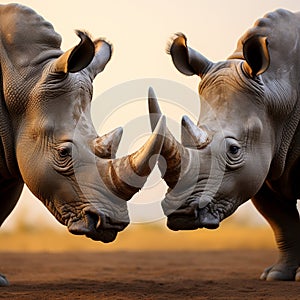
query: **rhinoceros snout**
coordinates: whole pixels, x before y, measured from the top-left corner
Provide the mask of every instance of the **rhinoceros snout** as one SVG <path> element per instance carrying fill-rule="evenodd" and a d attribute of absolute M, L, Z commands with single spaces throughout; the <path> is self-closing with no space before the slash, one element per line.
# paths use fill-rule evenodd
<path fill-rule="evenodd" d="M 215 229 L 219 227 L 220 220 L 218 215 L 216 212 L 212 213 L 208 207 L 205 207 L 200 209 L 194 205 L 186 206 L 178 209 L 169 215 L 168 216 L 167 224 L 168 228 L 175 231 L 180 230 L 194 230 L 200 228 Z"/>
<path fill-rule="evenodd" d="M 97 230 L 106 230 L 113 229 L 118 231 L 122 231 L 123 230 L 129 225 L 129 221 L 124 221 L 116 220 L 113 218 L 100 214 L 96 227 Z"/>
<path fill-rule="evenodd" d="M 101 213 L 97 213 L 90 211 L 85 211 L 84 216 L 78 220 L 74 221 L 68 226 L 68 230 L 73 234 L 78 235 L 85 235 L 90 238 L 97 241 L 101 241 L 107 243 L 114 241 L 118 233 L 123 230 L 128 226 L 129 222 L 125 221 L 116 221 L 109 217 L 108 217 Z"/>

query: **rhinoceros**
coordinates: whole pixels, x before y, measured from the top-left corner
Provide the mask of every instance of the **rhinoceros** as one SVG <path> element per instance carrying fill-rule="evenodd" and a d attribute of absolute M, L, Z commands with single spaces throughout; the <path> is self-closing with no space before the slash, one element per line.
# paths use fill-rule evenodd
<path fill-rule="evenodd" d="M 126 203 L 144 184 L 154 165 L 149 165 L 149 158 L 160 152 L 164 137 L 164 120 L 162 119 L 156 130 L 139 150 L 127 156 L 115 158 L 122 133 L 122 127 L 100 137 L 93 126 L 90 112 L 93 89 L 92 83 L 95 76 L 103 70 L 110 59 L 112 51 L 111 45 L 103 39 L 92 41 L 88 33 L 77 31 L 80 43 L 64 53 L 60 48 L 62 38 L 54 31 L 54 27 L 31 9 L 20 5 L 0 5 L 0 63 L 1 68 L 0 123 L 0 226 L 15 206 L 25 183 L 34 195 L 43 202 L 60 223 L 67 226 L 71 233 L 86 236 L 94 240 L 109 242 L 114 240 L 118 232 L 123 230 L 128 225 L 129 220 Z M 4 276 L 0 276 L 0 285 L 6 285 L 7 281 Z"/>
<path fill-rule="evenodd" d="M 300 39 L 300 14 L 280 9 L 265 15 L 260 19 L 239 39 L 236 50 L 227 60 L 214 63 L 187 45 L 187 37 L 180 32 L 172 39 L 168 49 L 175 67 L 185 75 L 198 75 L 201 79 L 199 86 L 201 109 L 197 125 L 186 116 L 182 117 L 182 126 L 181 143 L 167 130 L 161 154 L 166 160 L 160 163 L 163 177 L 169 188 L 162 205 L 165 213 L 168 217 L 167 226 L 174 230 L 191 230 L 199 228 L 216 229 L 222 220 L 229 216 L 243 203 L 250 199 L 272 227 L 279 251 L 278 261 L 272 266 L 264 270 L 260 278 L 264 280 L 300 280 L 300 224 L 297 203 L 300 193 L 299 179 L 300 175 Z M 151 123 L 154 127 L 161 113 L 154 91 L 149 89 L 149 107 Z"/>

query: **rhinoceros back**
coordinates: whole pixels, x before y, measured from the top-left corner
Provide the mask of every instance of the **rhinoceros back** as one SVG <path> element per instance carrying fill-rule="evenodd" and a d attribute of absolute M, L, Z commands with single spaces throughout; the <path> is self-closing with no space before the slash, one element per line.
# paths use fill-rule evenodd
<path fill-rule="evenodd" d="M 61 41 L 60 35 L 55 32 L 52 25 L 37 14 L 30 8 L 16 4 L 10 4 L 8 5 L 0 5 L 0 31 L 1 47 L 0 51 L 1 59 L 1 65 L 6 55 L 15 68 L 26 66 L 30 65 L 32 61 L 46 51 L 60 49 Z"/>
<path fill-rule="evenodd" d="M 267 71 L 264 75 L 264 77 L 270 76 L 272 79 L 282 75 L 285 72 L 293 72 L 296 77 L 300 72 L 300 13 L 294 13 L 283 9 L 279 9 L 275 11 L 267 14 L 262 18 L 257 20 L 253 27 L 248 30 L 239 40 L 235 52 L 228 58 L 231 59 L 235 58 L 244 59 L 242 50 L 244 41 L 255 35 L 266 36 L 267 38 L 270 57 L 270 65 Z"/>

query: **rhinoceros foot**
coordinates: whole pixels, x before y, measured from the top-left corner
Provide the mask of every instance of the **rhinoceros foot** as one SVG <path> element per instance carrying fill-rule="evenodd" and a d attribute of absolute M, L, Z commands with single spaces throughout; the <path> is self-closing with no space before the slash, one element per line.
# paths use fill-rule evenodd
<path fill-rule="evenodd" d="M 0 286 L 8 286 L 9 284 L 8 280 L 6 278 L 3 274 L 0 274 Z"/>
<path fill-rule="evenodd" d="M 267 268 L 263 271 L 263 272 L 260 277 L 261 280 L 272 281 L 300 281 L 300 268 L 297 264 L 295 265 L 289 265 L 281 263 L 279 263 Z"/>
<path fill-rule="evenodd" d="M 200 228 L 215 229 L 219 227 L 220 219 L 217 213 L 211 211 L 208 206 L 200 209 L 195 205 L 190 205 L 185 207 L 180 208 L 169 215 L 168 214 L 168 219 L 167 224 L 168 228 L 175 231 L 180 230 L 194 230 Z"/>

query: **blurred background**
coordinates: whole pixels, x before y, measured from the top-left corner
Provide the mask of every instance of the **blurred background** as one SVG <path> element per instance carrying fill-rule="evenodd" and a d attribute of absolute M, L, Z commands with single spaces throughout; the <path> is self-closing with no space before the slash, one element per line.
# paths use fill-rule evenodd
<path fill-rule="evenodd" d="M 146 138 L 150 131 L 147 114 L 147 89 L 149 85 L 153 86 L 162 101 L 162 107 L 168 118 L 168 125 L 179 138 L 181 116 L 187 114 L 196 121 L 199 110 L 199 101 L 197 95 L 198 77 L 185 77 L 176 70 L 165 50 L 169 39 L 175 32 L 182 32 L 187 36 L 189 45 L 198 50 L 212 61 L 224 60 L 232 53 L 240 36 L 259 18 L 266 13 L 281 7 L 294 11 L 300 11 L 300 4 L 299 0 L 281 1 L 240 1 L 236 0 L 220 1 L 209 0 L 181 1 L 175 0 L 169 1 L 153 0 L 109 1 L 75 0 L 71 2 L 54 0 L 50 1 L 26 0 L 18 2 L 32 8 L 50 22 L 62 37 L 62 49 L 66 50 L 74 46 L 79 40 L 74 33 L 75 28 L 87 30 L 95 38 L 104 37 L 112 43 L 114 48 L 113 55 L 104 72 L 97 77 L 94 83 L 93 121 L 101 134 L 120 126 L 124 126 L 124 134 L 118 155 L 122 155 L 135 150 Z M 167 188 L 160 179 L 157 169 L 148 181 L 145 189 L 133 198 L 128 204 L 132 223 L 112 244 L 106 245 L 69 234 L 66 228 L 59 224 L 38 199 L 33 196 L 28 189 L 24 188 L 22 196 L 15 209 L 1 227 L 0 236 L 0 251 L 58 251 L 84 249 L 99 251 L 108 250 L 198 249 L 245 248 L 274 247 L 273 237 L 271 231 L 265 221 L 255 210 L 250 202 L 241 206 L 235 214 L 222 223 L 220 229 L 214 231 L 200 230 L 189 232 L 170 232 L 165 225 L 165 220 L 159 204 Z M 136 91 L 124 98 L 123 92 L 128 89 Z M 145 128 L 138 125 L 145 124 Z"/>

